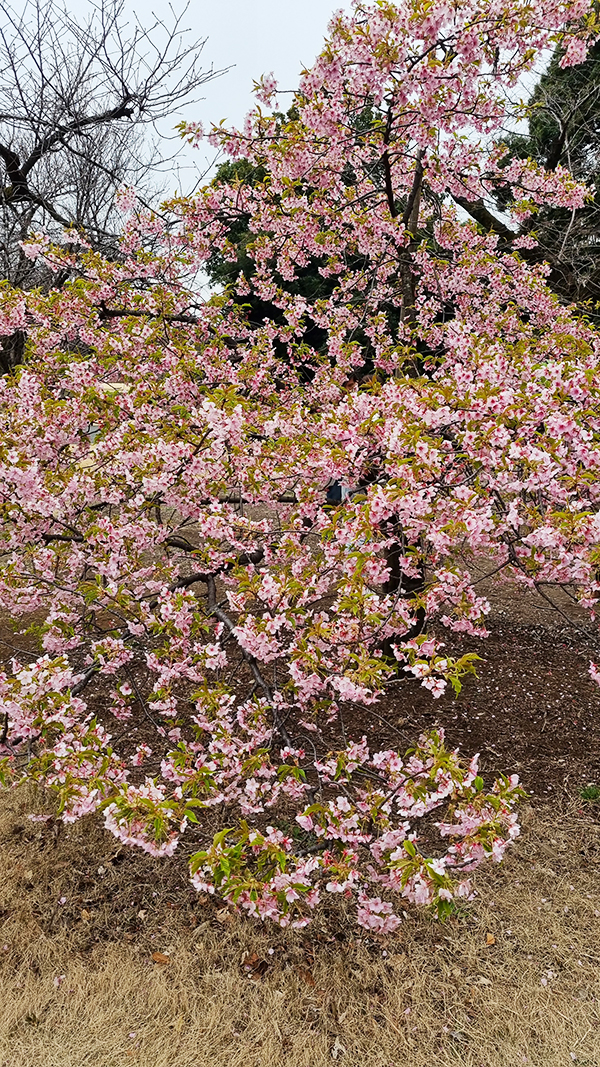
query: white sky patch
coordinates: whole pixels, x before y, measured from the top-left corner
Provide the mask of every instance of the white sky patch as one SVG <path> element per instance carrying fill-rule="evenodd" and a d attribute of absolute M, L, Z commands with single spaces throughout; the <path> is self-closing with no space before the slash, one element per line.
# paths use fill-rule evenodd
<path fill-rule="evenodd" d="M 203 86 L 199 94 L 205 99 L 174 113 L 172 121 L 164 121 L 159 129 L 163 136 L 173 136 L 173 128 L 182 118 L 201 122 L 206 130 L 223 119 L 227 125 L 239 126 L 254 103 L 252 84 L 264 74 L 274 73 L 280 91 L 279 106 L 283 109 L 297 87 L 302 69 L 311 66 L 323 47 L 329 21 L 335 11 L 352 9 L 350 0 L 191 0 L 182 23 L 188 30 L 189 41 L 206 38 L 202 56 L 202 66 L 207 70 L 229 68 L 224 74 Z M 214 162 L 216 152 L 207 145 L 184 153 L 172 178 L 182 193 L 189 193 L 205 170 Z M 142 27 L 150 27 L 155 18 L 163 18 L 168 25 L 172 19 L 168 3 L 162 0 L 155 5 L 144 5 L 138 0 L 127 0 L 126 13 L 132 25 L 136 15 Z M 68 0 L 70 15 L 84 14 L 90 8 L 85 0 Z M 185 0 L 172 0 L 177 14 L 184 9 Z"/>

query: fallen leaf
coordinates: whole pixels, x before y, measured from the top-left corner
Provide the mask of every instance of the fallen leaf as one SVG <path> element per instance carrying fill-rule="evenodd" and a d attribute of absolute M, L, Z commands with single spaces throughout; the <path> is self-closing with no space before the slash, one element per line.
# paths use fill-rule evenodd
<path fill-rule="evenodd" d="M 491 933 L 489 931 L 486 935 L 486 944 L 487 946 L 491 946 L 495 944 L 496 940 L 495 936 Z"/>
<path fill-rule="evenodd" d="M 297 973 L 310 987 L 314 988 L 316 987 L 316 983 L 311 973 L 307 968 L 297 965 L 295 969 Z"/>
<path fill-rule="evenodd" d="M 217 911 L 215 915 L 216 920 L 221 924 L 225 924 L 233 921 L 233 915 L 226 907 Z"/>
<path fill-rule="evenodd" d="M 334 1045 L 332 1049 L 332 1058 L 337 1059 L 340 1054 L 343 1055 L 346 1051 L 345 1047 L 340 1043 L 339 1037 L 336 1037 Z"/>
<path fill-rule="evenodd" d="M 256 952 L 247 956 L 243 963 L 244 969 L 250 978 L 255 981 L 259 981 L 266 972 L 269 966 L 268 961 L 259 957 Z"/>
<path fill-rule="evenodd" d="M 161 952 L 154 952 L 151 957 L 153 961 L 159 964 L 164 965 L 171 963 L 169 956 Z"/>
<path fill-rule="evenodd" d="M 90 920 L 90 912 L 86 909 L 82 909 L 81 914 L 81 916 L 82 920 L 86 921 L 86 922 Z"/>

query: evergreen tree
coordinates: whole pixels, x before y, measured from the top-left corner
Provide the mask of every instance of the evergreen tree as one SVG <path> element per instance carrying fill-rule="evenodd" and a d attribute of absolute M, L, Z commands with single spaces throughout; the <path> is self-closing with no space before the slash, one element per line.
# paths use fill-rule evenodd
<path fill-rule="evenodd" d="M 559 207 L 543 208 L 523 223 L 523 231 L 534 235 L 539 243 L 535 258 L 547 260 L 552 267 L 551 286 L 565 300 L 577 303 L 597 319 L 600 313 L 600 198 L 598 192 L 598 180 L 600 169 L 600 43 L 590 49 L 584 64 L 561 68 L 562 49 L 555 50 L 547 70 L 536 85 L 529 102 L 531 110 L 526 134 L 515 134 L 506 139 L 508 161 L 515 158 L 532 158 L 550 172 L 561 166 L 589 186 L 590 194 L 588 205 L 578 210 Z M 498 190 L 498 207 L 507 207 L 508 198 L 504 190 Z"/>

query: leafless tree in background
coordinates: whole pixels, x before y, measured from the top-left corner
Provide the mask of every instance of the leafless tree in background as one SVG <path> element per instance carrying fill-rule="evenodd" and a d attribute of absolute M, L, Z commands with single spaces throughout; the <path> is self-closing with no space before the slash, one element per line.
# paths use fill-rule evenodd
<path fill-rule="evenodd" d="M 174 150 L 156 128 L 159 121 L 174 117 L 176 109 L 197 99 L 198 88 L 222 71 L 203 71 L 198 62 L 205 41 L 187 42 L 182 14 L 171 9 L 168 21 L 153 16 L 150 26 L 127 25 L 123 0 L 100 0 L 89 8 L 85 20 L 72 15 L 55 0 L 27 0 L 20 11 L 4 4 L 0 16 L 0 278 L 25 289 L 46 283 L 41 267 L 24 255 L 20 244 L 31 232 L 63 233 L 65 227 L 80 227 L 94 246 L 110 257 L 118 253 L 119 216 L 114 204 L 117 188 L 133 184 L 144 202 L 157 203 L 179 147 Z M 0 371 L 19 361 L 19 340 L 5 338 L 0 355 Z"/>

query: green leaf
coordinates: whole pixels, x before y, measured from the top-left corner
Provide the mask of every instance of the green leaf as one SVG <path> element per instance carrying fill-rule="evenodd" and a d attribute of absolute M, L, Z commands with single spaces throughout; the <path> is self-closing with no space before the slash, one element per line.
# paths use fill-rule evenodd
<path fill-rule="evenodd" d="M 215 834 L 213 841 L 213 846 L 216 847 L 222 846 L 229 834 L 233 833 L 233 828 L 227 828 Z"/>

